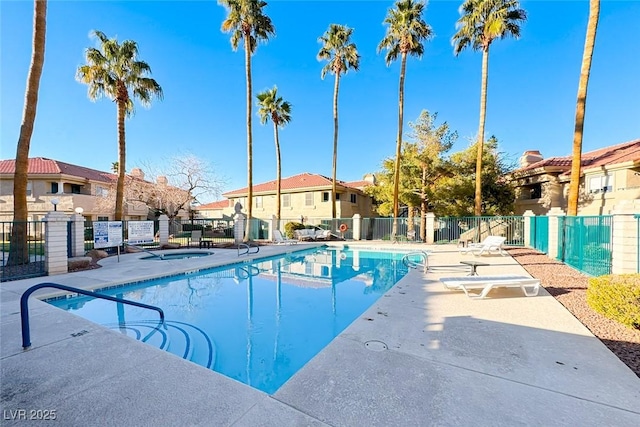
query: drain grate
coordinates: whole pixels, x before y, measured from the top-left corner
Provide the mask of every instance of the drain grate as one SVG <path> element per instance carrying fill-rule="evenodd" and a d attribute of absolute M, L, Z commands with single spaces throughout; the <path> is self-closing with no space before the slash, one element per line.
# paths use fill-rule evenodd
<path fill-rule="evenodd" d="M 366 348 L 372 351 L 379 351 L 377 352 L 383 351 L 388 349 L 387 345 L 384 342 L 375 340 L 371 340 L 366 342 L 364 344 Z"/>

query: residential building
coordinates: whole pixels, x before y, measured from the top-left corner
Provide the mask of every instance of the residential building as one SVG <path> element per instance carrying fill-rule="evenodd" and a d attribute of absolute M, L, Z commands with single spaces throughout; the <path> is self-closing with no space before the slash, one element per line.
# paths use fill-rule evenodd
<path fill-rule="evenodd" d="M 42 220 L 49 211 L 54 210 L 53 202 L 57 202 L 55 209 L 68 213 L 80 212 L 88 220 L 113 220 L 115 183 L 118 177 L 113 173 L 100 171 L 47 158 L 38 157 L 29 159 L 27 193 L 28 220 Z M 159 177 L 156 183 L 145 181 L 143 172 L 135 167 L 127 177 L 126 188 L 128 194 L 124 204 L 124 220 L 146 220 L 149 212 L 149 207 L 143 194 L 149 193 L 160 187 L 168 187 L 165 177 Z M 13 221 L 13 182 L 15 170 L 15 159 L 0 160 L 0 221 Z M 181 211 L 179 216 L 187 218 L 187 212 Z"/>
<path fill-rule="evenodd" d="M 614 206 L 624 201 L 640 200 L 640 139 L 631 141 L 582 154 L 578 215 L 600 215 L 610 213 Z M 566 213 L 572 160 L 571 156 L 543 158 L 539 151 L 526 151 L 520 159 L 520 168 L 510 173 L 510 178 L 516 185 L 515 215 L 519 215 L 529 210 L 538 215 L 545 215 L 552 207 L 562 208 Z"/>
<path fill-rule="evenodd" d="M 326 219 L 332 217 L 332 205 L 331 201 L 332 183 L 331 178 L 309 172 L 281 179 L 281 219 L 285 220 L 298 221 L 313 219 Z M 336 181 L 336 217 L 341 218 L 349 218 L 356 214 L 366 217 L 373 217 L 377 216 L 374 210 L 372 198 L 363 192 L 363 188 L 374 183 L 373 175 L 367 175 L 364 180 L 353 182 Z M 256 218 L 267 220 L 276 214 L 276 180 L 254 185 L 252 215 Z M 223 194 L 226 199 L 196 208 L 202 217 L 211 218 L 223 218 L 222 214 L 233 217 L 235 204 L 239 202 L 246 213 L 246 207 L 247 188 L 230 191 Z"/>

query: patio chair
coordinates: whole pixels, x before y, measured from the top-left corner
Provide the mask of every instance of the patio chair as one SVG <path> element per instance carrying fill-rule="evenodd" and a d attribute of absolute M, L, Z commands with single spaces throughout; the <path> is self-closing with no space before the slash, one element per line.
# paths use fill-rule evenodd
<path fill-rule="evenodd" d="M 475 256 L 490 254 L 497 251 L 500 255 L 505 256 L 508 254 L 503 250 L 502 245 L 505 241 L 507 237 L 499 236 L 487 236 L 482 242 L 478 243 L 471 243 L 464 247 L 460 249 L 460 253 L 471 253 Z"/>
<path fill-rule="evenodd" d="M 281 231 L 276 229 L 277 230 L 273 230 L 273 234 L 274 242 L 277 244 L 297 244 L 298 240 L 286 238 L 282 235 Z"/>
<path fill-rule="evenodd" d="M 469 298 L 476 299 L 484 299 L 492 289 L 498 287 L 515 287 L 520 288 L 527 297 L 538 295 L 541 280 L 522 275 L 488 275 L 486 276 L 472 276 L 444 277 L 439 279 L 447 289 L 462 290 Z M 480 290 L 480 294 L 470 294 L 468 290 Z M 526 289 L 531 286 L 531 290 Z"/>

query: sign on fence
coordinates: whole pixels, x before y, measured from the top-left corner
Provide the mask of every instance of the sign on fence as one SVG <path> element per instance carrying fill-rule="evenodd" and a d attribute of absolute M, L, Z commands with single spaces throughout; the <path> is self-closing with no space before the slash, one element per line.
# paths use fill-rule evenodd
<path fill-rule="evenodd" d="M 98 249 L 119 246 L 123 243 L 123 230 L 121 221 L 98 221 L 93 223 L 94 247 Z"/>
<path fill-rule="evenodd" d="M 154 243 L 154 221 L 128 221 L 128 244 L 132 245 L 148 243 Z"/>

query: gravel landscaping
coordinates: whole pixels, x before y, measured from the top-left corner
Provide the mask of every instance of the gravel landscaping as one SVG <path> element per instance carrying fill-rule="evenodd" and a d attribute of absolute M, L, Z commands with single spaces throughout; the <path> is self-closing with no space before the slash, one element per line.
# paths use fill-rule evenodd
<path fill-rule="evenodd" d="M 586 293 L 589 276 L 543 254 L 531 249 L 514 248 L 508 250 L 509 254 L 525 268 L 530 275 L 541 280 L 541 284 L 553 296 L 597 337 L 623 362 L 640 377 L 640 330 L 629 328 L 603 316 L 589 307 L 586 300 Z"/>

